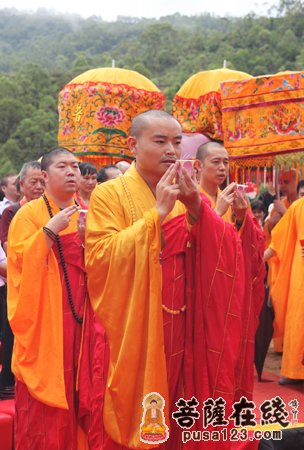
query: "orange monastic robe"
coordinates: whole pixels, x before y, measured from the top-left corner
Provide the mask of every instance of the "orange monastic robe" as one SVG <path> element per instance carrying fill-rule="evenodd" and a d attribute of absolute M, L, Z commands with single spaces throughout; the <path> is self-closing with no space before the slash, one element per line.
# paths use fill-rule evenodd
<path fill-rule="evenodd" d="M 304 239 L 304 199 L 300 199 L 293 203 L 283 217 L 274 228 L 271 235 L 272 239 L 270 247 L 276 252 L 276 256 L 279 262 L 277 276 L 271 290 L 275 312 L 275 319 L 277 331 L 279 336 L 284 336 L 284 343 L 281 372 L 286 377 L 298 379 L 304 379 L 304 367 L 301 362 L 304 346 L 304 330 L 303 326 L 304 320 L 304 259 L 301 255 L 301 249 L 300 240 Z"/>
<path fill-rule="evenodd" d="M 278 274 L 278 268 L 279 262 L 278 258 L 275 256 L 268 261 L 268 274 L 267 279 L 270 290 L 276 279 Z M 274 328 L 273 339 L 274 350 L 278 352 L 282 352 L 283 344 L 283 336 L 277 329 L 277 323 L 275 320 L 274 324 Z M 269 222 L 269 218 L 273 216 L 278 214 L 273 208 L 268 216 L 270 217 L 265 220 L 264 227 L 264 232 L 266 240 L 265 245 L 266 249 L 270 245 L 271 239 L 271 233 L 268 226 Z M 282 200 L 282 201 L 287 210 L 291 206 L 286 196 Z"/>
<path fill-rule="evenodd" d="M 110 349 L 110 360 L 104 412 L 104 420 L 107 433 L 125 446 L 133 448 L 150 448 L 148 444 L 139 443 L 139 426 L 142 420 L 142 402 L 145 395 L 154 390 L 168 400 L 168 389 L 166 375 L 166 361 L 164 349 L 164 339 L 160 256 L 161 242 L 161 231 L 158 213 L 155 207 L 155 197 L 147 185 L 132 166 L 123 177 L 101 184 L 92 194 L 87 218 L 86 259 L 89 292 L 93 308 L 106 331 Z M 184 211 L 183 205 L 177 203 L 169 218 L 176 216 Z M 166 423 L 169 423 L 168 410 L 165 409 Z"/>
<path fill-rule="evenodd" d="M 50 250 L 42 228 L 50 219 L 46 205 L 42 197 L 26 204 L 17 212 L 11 224 L 8 239 L 8 316 L 15 340 L 12 362 L 12 369 L 17 379 L 16 390 L 16 406 L 15 429 L 17 434 L 16 449 L 49 448 L 60 449 L 77 449 L 77 422 L 75 400 L 76 375 L 80 353 L 82 326 L 73 319 L 68 300 L 56 242 Z M 76 235 L 77 227 L 77 214 L 73 214 L 68 227 L 60 235 L 75 308 L 80 317 L 84 315 L 86 292 L 82 244 Z M 50 204 L 54 215 L 60 210 L 49 198 Z"/>
<path fill-rule="evenodd" d="M 239 363 L 242 344 L 243 320 L 242 313 L 245 301 L 243 255 L 240 238 L 232 226 L 214 214 L 207 204 L 203 202 L 199 221 L 189 230 L 184 213 L 184 206 L 178 202 L 164 225 L 160 227 L 154 196 L 133 165 L 123 176 L 98 186 L 92 194 L 87 220 L 86 249 L 86 261 L 90 298 L 95 311 L 106 331 L 110 349 L 109 369 L 107 378 L 103 419 L 106 431 L 113 441 L 104 449 L 151 448 L 148 444 L 141 443 L 139 437 L 143 411 L 142 404 L 144 396 L 151 392 L 158 392 L 166 399 L 165 420 L 170 427 L 170 439 L 161 448 L 173 450 L 184 448 L 181 441 L 181 428 L 177 436 L 169 419 L 172 413 L 172 399 L 181 392 L 186 400 L 196 395 L 200 403 L 210 395 L 215 398 L 222 394 L 230 406 L 242 381 L 236 378 L 236 368 Z M 198 448 L 211 448 L 212 443 L 198 443 Z M 231 442 L 221 442 L 221 448 L 230 448 Z M 162 233 L 165 245 L 162 251 Z"/>

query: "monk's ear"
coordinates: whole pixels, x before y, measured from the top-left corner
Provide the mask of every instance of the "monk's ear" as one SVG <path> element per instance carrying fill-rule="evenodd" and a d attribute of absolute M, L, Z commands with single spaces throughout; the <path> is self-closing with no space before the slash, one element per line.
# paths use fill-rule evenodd
<path fill-rule="evenodd" d="M 47 171 L 43 170 L 42 169 L 41 173 L 43 180 L 44 178 L 45 184 L 48 180 L 48 175 Z"/>
<path fill-rule="evenodd" d="M 200 160 L 196 159 L 194 162 L 194 168 L 198 174 L 199 173 L 200 173 L 202 165 Z"/>
<path fill-rule="evenodd" d="M 136 158 L 137 152 L 137 138 L 134 136 L 129 136 L 127 140 L 128 146 L 131 151 Z"/>

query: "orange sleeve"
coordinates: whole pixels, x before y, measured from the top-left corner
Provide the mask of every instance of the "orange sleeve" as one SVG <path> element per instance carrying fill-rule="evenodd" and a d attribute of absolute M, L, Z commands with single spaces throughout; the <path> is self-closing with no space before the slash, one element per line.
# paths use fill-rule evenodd
<path fill-rule="evenodd" d="M 168 394 L 161 305 L 161 269 L 159 258 L 161 247 L 161 231 L 157 209 L 151 208 L 143 213 L 143 217 L 132 224 L 132 220 L 126 217 L 123 205 L 124 199 L 119 197 L 115 190 L 107 187 L 106 183 L 99 189 L 95 190 L 91 197 L 86 228 L 86 265 L 88 277 L 88 288 L 93 308 L 105 329 L 110 343 L 110 360 L 104 411 L 104 422 L 106 430 L 113 440 L 129 448 L 150 448 L 140 441 L 140 425 L 142 418 L 142 402 L 145 395 L 151 392 L 158 392 L 168 400 Z"/>
<path fill-rule="evenodd" d="M 8 239 L 8 316 L 15 339 L 12 367 L 16 377 L 25 383 L 33 397 L 51 406 L 67 408 L 65 393 L 63 369 L 62 293 L 58 267 L 54 253 L 48 247 L 42 228 L 39 224 L 41 220 L 39 208 L 35 202 L 34 206 L 30 204 L 24 205 L 15 216 L 10 227 Z"/>
<path fill-rule="evenodd" d="M 287 211 L 282 218 L 273 229 L 271 235 L 272 240 L 270 246 L 276 253 L 277 260 L 276 267 L 276 274 L 271 287 L 271 293 L 275 310 L 275 320 L 277 328 L 278 336 L 283 336 L 284 330 L 289 291 L 290 287 L 290 278 L 292 271 L 292 267 L 296 242 L 297 238 L 296 225 L 294 218 L 294 203 Z"/>

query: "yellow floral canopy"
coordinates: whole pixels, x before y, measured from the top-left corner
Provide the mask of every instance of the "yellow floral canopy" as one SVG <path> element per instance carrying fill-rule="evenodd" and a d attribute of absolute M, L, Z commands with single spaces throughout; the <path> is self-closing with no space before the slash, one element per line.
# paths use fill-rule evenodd
<path fill-rule="evenodd" d="M 149 79 L 134 71 L 117 68 L 100 68 L 87 71 L 75 78 L 63 88 L 59 95 L 58 105 L 59 113 L 59 120 L 58 139 L 59 145 L 70 149 L 82 161 L 93 163 L 98 168 L 104 165 L 123 160 L 133 160 L 127 145 L 127 138 L 132 120 L 137 114 L 152 109 L 165 109 L 165 96 Z"/>
<path fill-rule="evenodd" d="M 224 82 L 221 86 L 223 128 L 224 144 L 230 155 L 232 162 L 236 165 L 245 167 L 262 166 L 269 166 L 275 163 L 280 165 L 288 163 L 288 154 L 304 152 L 304 72 L 287 72 L 274 75 L 268 75 L 237 82 Z M 295 158 L 299 164 L 303 158 L 299 157 Z M 284 159 L 280 157 L 274 158 L 278 155 L 285 155 Z"/>
<path fill-rule="evenodd" d="M 202 133 L 215 140 L 223 140 L 222 119 L 221 93 L 220 86 L 223 81 L 234 80 L 241 80 L 251 78 L 251 75 L 244 72 L 223 68 L 212 70 L 199 72 L 189 78 L 181 87 L 174 97 L 172 105 L 172 114 L 181 124 L 184 132 L 191 133 L 197 132 Z"/>

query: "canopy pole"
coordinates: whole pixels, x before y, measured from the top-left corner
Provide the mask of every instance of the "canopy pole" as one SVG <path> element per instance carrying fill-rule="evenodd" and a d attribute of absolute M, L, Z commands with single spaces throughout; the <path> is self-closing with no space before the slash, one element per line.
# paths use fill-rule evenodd
<path fill-rule="evenodd" d="M 277 200 L 280 200 L 280 196 L 279 181 L 279 168 L 277 164 L 275 167 L 274 165 L 275 173 L 274 185 L 275 189 L 275 195 Z"/>

